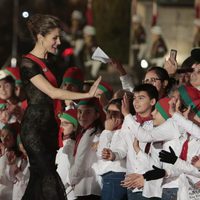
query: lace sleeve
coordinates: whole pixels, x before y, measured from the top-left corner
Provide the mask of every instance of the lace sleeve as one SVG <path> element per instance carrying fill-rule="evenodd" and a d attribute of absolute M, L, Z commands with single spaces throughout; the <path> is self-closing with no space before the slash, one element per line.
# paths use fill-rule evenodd
<path fill-rule="evenodd" d="M 29 59 L 25 58 L 23 58 L 21 64 L 20 69 L 21 79 L 25 82 L 29 80 L 33 77 L 41 73 L 40 67 L 33 61 Z"/>

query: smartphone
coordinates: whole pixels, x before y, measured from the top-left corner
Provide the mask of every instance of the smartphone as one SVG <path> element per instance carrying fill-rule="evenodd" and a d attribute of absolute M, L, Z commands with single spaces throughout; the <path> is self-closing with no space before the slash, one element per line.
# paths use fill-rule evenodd
<path fill-rule="evenodd" d="M 173 49 L 171 49 L 170 52 L 170 58 L 171 60 L 175 60 L 176 62 L 177 50 Z"/>

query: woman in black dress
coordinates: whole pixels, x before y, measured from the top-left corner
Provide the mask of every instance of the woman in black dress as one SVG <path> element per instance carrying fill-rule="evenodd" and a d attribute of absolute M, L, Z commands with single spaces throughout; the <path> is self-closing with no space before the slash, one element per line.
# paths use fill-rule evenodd
<path fill-rule="evenodd" d="M 28 27 L 32 35 L 35 42 L 35 46 L 31 52 L 23 57 L 20 68 L 21 77 L 27 97 L 28 106 L 23 117 L 21 128 L 21 139 L 29 157 L 30 167 L 30 179 L 25 193 L 22 199 L 25 200 L 62 200 L 67 199 L 64 187 L 59 176 L 56 171 L 55 161 L 56 151 L 58 148 L 58 126 L 56 120 L 57 111 L 60 105 L 58 99 L 62 100 L 69 99 L 79 99 L 91 97 L 95 95 L 96 90 L 101 78 L 96 81 L 88 93 L 75 93 L 57 88 L 56 79 L 47 66 L 47 55 L 49 52 L 55 54 L 57 50 L 57 47 L 60 43 L 60 22 L 56 17 L 48 15 L 40 15 L 38 14 L 31 17 L 28 22 Z"/>

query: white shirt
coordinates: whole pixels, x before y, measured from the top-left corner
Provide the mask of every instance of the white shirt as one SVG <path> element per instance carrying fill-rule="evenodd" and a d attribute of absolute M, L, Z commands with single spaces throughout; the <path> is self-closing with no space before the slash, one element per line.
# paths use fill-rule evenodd
<path fill-rule="evenodd" d="M 24 194 L 28 184 L 30 175 L 29 166 L 28 160 L 23 160 L 25 159 L 18 158 L 16 162 L 17 166 L 21 169 L 16 175 L 14 174 L 13 165 L 8 166 L 10 167 L 9 171 L 10 179 L 13 180 L 14 183 L 13 188 L 12 200 L 21 200 Z"/>
<path fill-rule="evenodd" d="M 151 130 L 146 130 L 139 125 L 130 114 L 125 117 L 124 122 L 122 126 L 122 130 L 127 131 L 132 131 L 137 139 L 141 142 L 163 142 L 163 145 L 160 146 L 160 150 L 162 149 L 169 150 L 169 146 L 173 146 L 172 147 L 176 153 L 180 154 L 181 146 L 179 141 L 179 137 L 180 135 L 178 127 L 175 122 L 171 119 L 169 119 L 165 122 L 159 126 L 154 128 Z M 148 182 L 145 182 L 143 193 L 144 197 L 153 197 L 153 196 L 157 197 L 161 196 L 162 192 L 161 187 L 158 185 L 162 182 L 159 183 L 160 179 L 157 183 L 158 183 L 157 187 L 152 188 L 153 186 L 152 181 Z M 164 164 L 163 168 L 171 168 L 171 165 L 167 164 Z M 171 187 L 175 187 L 176 184 L 171 183 Z M 173 180 L 168 179 L 168 182 L 171 182 Z M 157 151 L 156 155 L 159 152 Z"/>
<path fill-rule="evenodd" d="M 116 159 L 121 159 L 125 157 L 126 157 L 126 162 L 127 174 L 135 173 L 142 174 L 149 170 L 149 162 L 146 156 L 138 156 L 135 151 L 133 147 L 133 142 L 135 138 L 133 133 L 129 131 L 127 132 L 122 129 L 121 128 L 121 133 L 119 134 L 120 138 L 119 140 L 119 144 L 114 147 L 113 150 L 114 151 L 116 155 Z M 142 127 L 146 130 L 151 130 L 153 127 L 152 119 L 143 123 Z M 142 150 L 138 153 L 141 154 L 145 151 L 146 143 L 144 143 L 140 142 L 139 145 Z M 142 189 L 138 189 L 136 188 L 132 191 L 135 192 L 142 191 Z M 144 153 L 144 154 L 148 155 L 145 153 Z"/>
<path fill-rule="evenodd" d="M 108 148 L 112 150 L 117 146 L 119 145 L 120 139 L 119 135 L 121 134 L 120 129 L 118 130 L 113 131 L 105 130 L 103 131 L 100 136 L 99 141 L 97 152 L 98 160 L 97 162 L 92 165 L 94 166 L 92 166 L 97 174 L 98 175 L 102 175 L 106 173 L 111 171 L 116 172 L 126 172 L 126 164 L 125 158 L 119 159 L 121 160 L 110 161 L 102 159 L 101 155 L 104 148 Z"/>
<path fill-rule="evenodd" d="M 120 157 L 119 158 L 121 159 L 125 157 L 126 157 L 126 162 L 127 174 L 134 173 L 144 173 L 147 169 L 147 164 L 143 163 L 143 161 L 145 160 L 140 160 L 141 157 L 137 157 L 135 150 L 134 152 L 133 144 L 134 138 L 135 140 L 134 133 L 130 131 L 127 131 L 127 132 L 122 129 L 121 128 L 121 132 L 119 135 L 120 138 L 119 143 L 118 145 L 114 146 L 113 151 L 116 152 L 116 158 Z M 144 123 L 142 127 L 146 130 L 150 130 L 153 128 L 153 124 L 151 120 L 144 122 Z M 146 145 L 146 143 L 144 143 L 140 142 L 140 147 L 144 152 Z M 143 164 L 141 165 L 142 162 Z"/>
<path fill-rule="evenodd" d="M 73 153 L 74 149 L 75 141 L 71 139 L 68 139 L 63 141 L 63 147 L 58 150 L 56 157 L 57 171 L 65 187 L 68 199 L 71 200 L 75 199 L 74 193 L 73 190 L 70 185 L 69 174 L 70 167 L 71 167 L 74 161 Z"/>
<path fill-rule="evenodd" d="M 13 187 L 13 183 L 10 179 L 9 181 L 9 167 L 7 163 L 7 160 L 6 153 L 0 157 L 0 199 L 12 200 Z"/>
<path fill-rule="evenodd" d="M 195 124 L 191 121 L 187 119 L 180 114 L 178 113 L 174 113 L 172 117 L 173 120 L 180 126 L 186 130 L 184 131 L 186 131 L 195 137 L 199 139 L 200 139 L 200 128 L 199 126 Z"/>
<path fill-rule="evenodd" d="M 135 121 L 131 114 L 128 114 L 125 118 L 122 126 L 122 130 L 125 131 L 132 131 L 137 139 L 141 142 L 150 142 L 167 141 L 179 138 L 180 136 L 179 128 L 178 127 L 176 123 L 170 118 L 162 124 L 156 127 L 151 130 L 146 130 L 140 126 L 140 124 Z M 168 133 L 166 134 L 161 134 L 163 133 Z"/>
<path fill-rule="evenodd" d="M 94 128 L 91 128 L 86 130 L 86 131 L 83 135 L 79 143 L 75 157 L 74 163 L 72 166 L 70 170 L 69 177 L 71 184 L 75 186 L 74 190 L 75 196 L 84 196 L 93 194 L 96 195 L 100 195 L 101 190 L 100 187 L 99 183 L 97 181 L 96 175 L 94 171 L 91 167 L 94 163 L 98 160 L 96 152 L 92 147 L 93 145 L 97 140 L 96 136 L 95 134 L 91 135 L 92 132 L 93 134 Z"/>

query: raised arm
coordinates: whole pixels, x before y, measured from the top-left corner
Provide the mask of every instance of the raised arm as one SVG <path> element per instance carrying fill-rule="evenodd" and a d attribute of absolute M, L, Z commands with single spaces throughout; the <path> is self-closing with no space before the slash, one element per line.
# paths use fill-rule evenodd
<path fill-rule="evenodd" d="M 135 120 L 130 113 L 127 97 L 128 96 L 124 95 L 122 103 L 122 107 L 121 109 L 124 116 L 125 117 L 124 120 L 121 130 L 131 131 L 137 139 L 141 142 L 145 142 L 145 143 L 149 142 L 164 141 L 168 141 L 179 137 L 180 135 L 178 127 L 173 121 L 172 119 L 168 119 L 167 121 L 160 125 L 156 127 L 151 130 L 146 130 L 140 126 L 140 124 L 135 121 Z"/>
<path fill-rule="evenodd" d="M 178 113 L 174 113 L 172 117 L 172 118 L 177 124 L 183 128 L 193 136 L 199 139 L 200 139 L 200 127 L 195 124 L 191 121 L 185 118 L 185 117 Z"/>
<path fill-rule="evenodd" d="M 94 97 L 98 86 L 100 81 L 101 81 L 101 77 L 98 78 L 94 83 L 88 93 L 79 93 L 73 92 L 66 90 L 65 90 L 52 86 L 46 78 L 40 74 L 38 74 L 30 79 L 31 82 L 40 90 L 46 94 L 53 99 L 58 99 L 62 100 L 71 99 L 80 99 Z"/>
<path fill-rule="evenodd" d="M 118 72 L 122 86 L 123 89 L 127 90 L 132 92 L 134 88 L 134 86 L 131 76 L 128 74 L 127 73 L 125 69 L 122 64 L 118 61 L 114 59 L 112 59 L 111 65 L 112 65 L 115 70 L 116 68 L 117 73 Z"/>
<path fill-rule="evenodd" d="M 169 103 L 169 111 L 171 115 L 173 120 L 174 120 L 176 124 L 184 129 L 193 136 L 199 139 L 200 139 L 200 127 L 191 121 L 192 120 L 187 119 L 187 116 L 190 110 L 190 108 L 185 112 L 187 112 L 186 116 L 183 116 L 179 109 L 180 107 L 180 100 L 176 101 L 176 99 L 172 98 Z"/>

